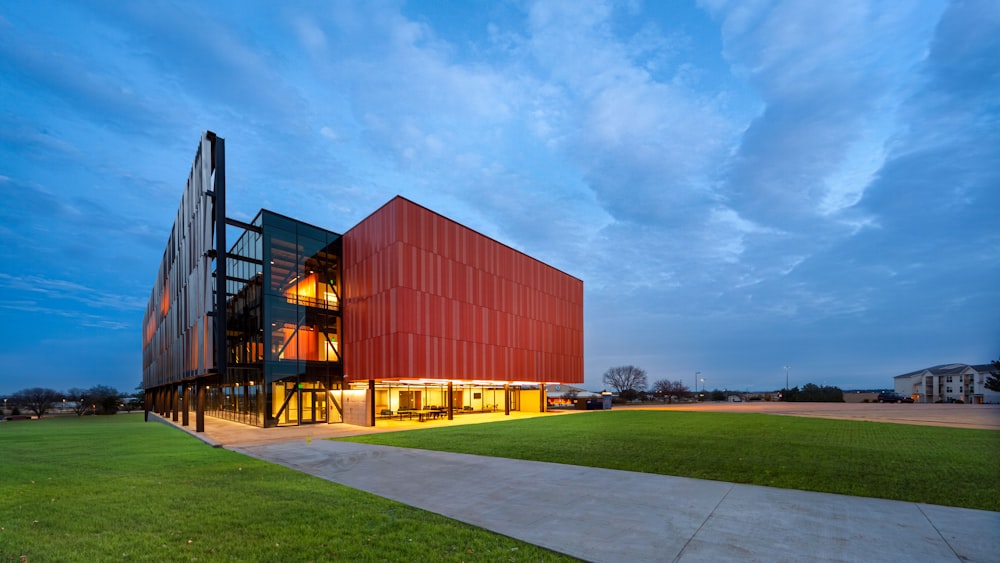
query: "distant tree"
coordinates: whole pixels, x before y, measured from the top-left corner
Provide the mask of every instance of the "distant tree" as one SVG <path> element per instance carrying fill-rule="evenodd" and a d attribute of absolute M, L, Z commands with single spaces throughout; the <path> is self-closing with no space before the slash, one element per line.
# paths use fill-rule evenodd
<path fill-rule="evenodd" d="M 690 390 L 685 386 L 681 380 L 672 381 L 664 379 L 665 380 L 659 380 L 653 383 L 652 390 L 654 394 L 660 397 L 665 397 L 670 402 L 674 396 L 679 397 L 685 397 L 690 394 Z"/>
<path fill-rule="evenodd" d="M 646 372 L 640 368 L 631 365 L 610 368 L 603 374 L 602 378 L 605 385 L 614 388 L 618 393 L 620 397 L 626 400 L 632 400 L 641 392 L 645 390 L 647 386 L 647 379 Z"/>
<path fill-rule="evenodd" d="M 58 392 L 52 389 L 36 387 L 27 389 L 20 390 L 12 395 L 14 403 L 33 412 L 40 418 L 44 416 L 48 410 L 52 408 L 53 404 L 61 399 L 62 395 Z"/>
<path fill-rule="evenodd" d="M 145 389 L 141 382 L 135 389 L 134 393 L 131 395 L 135 400 L 133 403 L 133 407 L 137 409 L 143 409 L 145 405 Z"/>
<path fill-rule="evenodd" d="M 123 394 L 117 390 L 111 387 L 103 385 L 98 385 L 87 390 L 88 400 L 96 409 L 97 414 L 116 414 L 118 410 L 120 401 Z"/>
<path fill-rule="evenodd" d="M 986 378 L 985 387 L 990 390 L 1000 392 L 1000 360 L 996 361 L 992 361 L 992 369 L 989 376 Z"/>
<path fill-rule="evenodd" d="M 824 386 L 818 386 L 812 383 L 808 383 L 803 386 L 801 390 L 796 386 L 790 390 L 782 389 L 782 401 L 791 402 L 845 402 L 843 395 L 843 391 L 838 387 Z"/>
<path fill-rule="evenodd" d="M 718 389 L 713 389 L 710 396 L 710 400 L 715 401 L 723 401 L 727 400 L 726 394 L 722 391 Z"/>
<path fill-rule="evenodd" d="M 780 400 L 783 402 L 795 402 L 799 391 L 797 386 L 791 389 L 787 389 L 783 388 L 779 393 Z"/>
<path fill-rule="evenodd" d="M 67 401 L 71 401 L 74 405 L 73 411 L 78 416 L 83 416 L 91 408 L 91 404 L 89 390 L 78 388 L 72 388 L 66 391 L 65 398 Z"/>

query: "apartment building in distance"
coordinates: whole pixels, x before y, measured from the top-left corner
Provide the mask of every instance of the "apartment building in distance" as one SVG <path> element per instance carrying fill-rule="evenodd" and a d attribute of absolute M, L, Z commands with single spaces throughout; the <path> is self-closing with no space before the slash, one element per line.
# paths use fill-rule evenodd
<path fill-rule="evenodd" d="M 990 376 L 992 367 L 990 364 L 980 365 L 970 365 L 958 363 L 936 366 L 900 375 L 894 377 L 894 389 L 896 393 L 914 398 L 917 403 L 948 403 L 993 404 L 1000 403 L 1000 392 L 993 391 L 985 387 L 986 379 Z"/>

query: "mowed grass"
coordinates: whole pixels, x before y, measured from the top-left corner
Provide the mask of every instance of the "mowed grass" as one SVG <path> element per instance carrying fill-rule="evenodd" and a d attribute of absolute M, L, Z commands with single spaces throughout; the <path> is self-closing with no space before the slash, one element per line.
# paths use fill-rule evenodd
<path fill-rule="evenodd" d="M 710 413 L 654 411 L 605 411 L 351 437 L 350 441 L 598 467 L 823 492 L 1000 511 L 1000 432 L 994 431 L 738 413 Z"/>
<path fill-rule="evenodd" d="M 407 506 L 222 449 L 214 449 L 184 433 L 157 422 L 144 423 L 141 414 L 104 417 L 60 418 L 0 423 L 0 561 L 169 561 L 570 561 L 568 557 Z"/>

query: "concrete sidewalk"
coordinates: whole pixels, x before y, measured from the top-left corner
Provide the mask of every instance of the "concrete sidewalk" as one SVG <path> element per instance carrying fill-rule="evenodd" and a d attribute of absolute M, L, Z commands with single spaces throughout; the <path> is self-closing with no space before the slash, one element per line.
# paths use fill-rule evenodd
<path fill-rule="evenodd" d="M 1000 513 L 867 498 L 818 493 L 557 464 L 321 440 L 234 445 L 227 448 L 570 555 L 593 562 L 646 561 L 805 561 L 1000 562 Z"/>

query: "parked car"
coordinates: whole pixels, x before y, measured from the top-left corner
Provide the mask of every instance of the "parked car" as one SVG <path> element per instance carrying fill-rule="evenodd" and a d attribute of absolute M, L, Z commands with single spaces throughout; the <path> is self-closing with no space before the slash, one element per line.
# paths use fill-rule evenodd
<path fill-rule="evenodd" d="M 877 398 L 878 403 L 912 403 L 915 401 L 910 397 L 905 396 L 892 392 L 880 392 Z"/>

